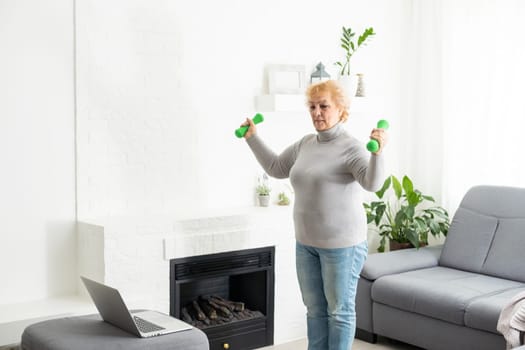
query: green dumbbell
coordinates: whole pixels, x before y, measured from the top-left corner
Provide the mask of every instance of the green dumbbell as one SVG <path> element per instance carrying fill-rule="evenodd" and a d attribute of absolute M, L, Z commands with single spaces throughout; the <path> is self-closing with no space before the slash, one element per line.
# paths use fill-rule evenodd
<path fill-rule="evenodd" d="M 374 139 L 373 139 L 369 141 L 366 146 L 367 150 L 373 153 L 378 151 L 380 146 L 378 141 Z M 385 129 L 385 130 L 389 128 L 389 124 L 387 120 L 382 119 L 377 122 L 377 128 L 381 129 Z"/>
<path fill-rule="evenodd" d="M 243 126 L 235 130 L 235 134 L 238 138 L 242 138 L 245 135 L 249 128 L 249 125 L 245 126 Z M 262 114 L 258 113 L 253 117 L 252 121 L 256 124 L 260 123 L 264 121 L 264 118 Z"/>

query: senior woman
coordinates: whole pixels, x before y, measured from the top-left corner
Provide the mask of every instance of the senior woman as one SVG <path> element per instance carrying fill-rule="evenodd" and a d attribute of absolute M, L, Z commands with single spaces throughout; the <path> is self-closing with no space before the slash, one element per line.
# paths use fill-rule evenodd
<path fill-rule="evenodd" d="M 337 81 L 329 80 L 309 86 L 306 91 L 307 103 L 311 119 L 316 132 L 305 136 L 285 149 L 281 154 L 277 154 L 267 147 L 257 133 L 253 121 L 248 119 L 241 125 L 250 125 L 244 137 L 259 163 L 270 176 L 277 178 L 290 178 L 295 194 L 293 214 L 296 242 L 296 270 L 303 301 L 307 309 L 308 350 L 349 350 L 353 342 L 356 328 L 355 299 L 357 285 L 360 273 L 368 253 L 366 215 L 362 205 L 362 195 L 364 191 L 377 191 L 384 181 L 384 161 L 382 152 L 387 142 L 386 130 L 373 128 L 370 137 L 377 140 L 380 146 L 376 152 L 370 154 L 362 143 L 345 131 L 342 125 L 348 118 L 348 100 Z"/>

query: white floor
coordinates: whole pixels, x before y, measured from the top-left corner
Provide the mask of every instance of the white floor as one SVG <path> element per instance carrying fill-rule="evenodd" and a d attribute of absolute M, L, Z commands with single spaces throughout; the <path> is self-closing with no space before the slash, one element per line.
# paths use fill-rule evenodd
<path fill-rule="evenodd" d="M 358 339 L 355 340 L 353 345 L 352 350 L 417 350 L 421 348 L 419 348 L 382 338 L 379 338 L 376 344 L 368 343 Z M 258 350 L 307 350 L 307 339 L 301 339 L 296 341 L 284 344 L 262 348 Z"/>

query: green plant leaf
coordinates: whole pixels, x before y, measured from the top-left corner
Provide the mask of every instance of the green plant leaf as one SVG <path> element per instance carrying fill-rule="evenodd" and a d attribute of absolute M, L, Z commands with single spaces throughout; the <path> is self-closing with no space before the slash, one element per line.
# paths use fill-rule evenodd
<path fill-rule="evenodd" d="M 386 240 L 385 236 L 383 236 L 380 241 L 380 242 L 379 246 L 377 250 L 379 251 L 377 252 L 384 252 L 385 250 L 385 246 Z"/>
<path fill-rule="evenodd" d="M 446 220 L 449 218 L 448 215 L 447 211 L 445 209 L 437 207 L 433 208 L 430 208 L 423 210 L 444 220 Z"/>
<path fill-rule="evenodd" d="M 431 196 L 426 195 L 422 195 L 423 198 L 428 201 L 435 202 L 434 198 Z"/>
<path fill-rule="evenodd" d="M 384 182 L 382 188 L 378 191 L 374 193 L 380 198 L 383 198 L 384 194 L 389 187 L 391 183 L 391 177 L 389 176 Z"/>
<path fill-rule="evenodd" d="M 404 188 L 405 192 L 407 195 L 413 192 L 414 191 L 413 186 L 413 184 L 409 177 L 405 175 L 402 180 L 403 186 L 403 190 Z"/>
<path fill-rule="evenodd" d="M 426 244 L 428 244 L 428 234 L 426 231 L 422 233 L 419 233 L 419 239 L 420 243 L 422 242 Z"/>
<path fill-rule="evenodd" d="M 406 231 L 406 235 L 408 240 L 414 247 L 419 248 L 419 236 L 416 231 L 410 228 Z"/>
<path fill-rule="evenodd" d="M 415 217 L 414 220 L 414 224 L 416 225 L 418 233 L 419 232 L 424 231 L 427 229 L 427 225 L 425 220 L 423 218 L 419 217 Z"/>
<path fill-rule="evenodd" d="M 398 199 L 400 199 L 402 195 L 402 188 L 400 183 L 398 179 L 393 174 L 392 177 L 392 182 L 394 191 L 397 198 Z"/>
<path fill-rule="evenodd" d="M 365 43 L 367 39 L 376 34 L 373 32 L 373 28 L 369 28 L 365 30 L 362 35 L 359 36 L 358 41 L 358 46 L 360 46 Z"/>
<path fill-rule="evenodd" d="M 386 204 L 382 203 L 376 207 L 375 213 L 376 211 L 375 224 L 378 225 L 379 225 L 381 221 L 386 208 Z"/>
<path fill-rule="evenodd" d="M 446 237 L 448 233 L 449 226 L 448 222 L 442 222 L 439 224 L 441 233 Z"/>
<path fill-rule="evenodd" d="M 394 221 L 395 225 L 395 226 L 399 227 L 402 226 L 403 222 L 406 218 L 406 212 L 405 214 L 406 207 L 402 207 L 401 210 L 400 210 L 396 213 Z"/>
<path fill-rule="evenodd" d="M 411 205 L 410 205 L 406 207 L 405 212 L 406 218 L 409 220 L 413 220 L 415 212 L 415 207 Z"/>
<path fill-rule="evenodd" d="M 343 38 L 350 42 L 353 36 L 355 36 L 355 33 L 351 31 L 353 30 L 351 28 L 347 28 L 343 27 Z"/>
<path fill-rule="evenodd" d="M 429 227 L 431 232 L 434 236 L 438 236 L 439 235 L 441 231 L 439 225 L 439 224 L 434 221 L 430 221 L 429 223 Z"/>
<path fill-rule="evenodd" d="M 355 35 L 355 31 L 354 33 L 350 27 L 346 28 L 343 27 L 344 34 L 350 38 Z"/>
<path fill-rule="evenodd" d="M 414 191 L 407 193 L 406 198 L 410 206 L 414 206 L 414 207 L 422 201 L 420 194 Z"/>

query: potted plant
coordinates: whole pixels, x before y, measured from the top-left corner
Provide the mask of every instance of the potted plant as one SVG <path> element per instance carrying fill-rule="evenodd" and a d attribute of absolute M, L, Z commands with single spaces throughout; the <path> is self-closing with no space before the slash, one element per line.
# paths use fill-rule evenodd
<path fill-rule="evenodd" d="M 350 27 L 346 28 L 343 25 L 342 30 L 341 42 L 341 46 L 346 52 L 345 59 L 343 62 L 339 61 L 334 64 L 338 65 L 341 68 L 340 73 L 341 76 L 350 75 L 350 60 L 352 56 L 362 45 L 366 45 L 369 39 L 376 34 L 372 27 L 365 29 L 363 33 L 359 36 L 357 42 L 355 42 L 354 38 L 356 34 Z"/>
<path fill-rule="evenodd" d="M 385 181 L 381 189 L 375 193 L 379 200 L 364 204 L 368 223 L 373 225 L 381 237 L 380 244 L 378 248 L 378 252 L 384 252 L 387 238 L 392 250 L 408 247 L 419 247 L 428 244 L 428 233 L 435 237 L 447 235 L 450 223 L 448 213 L 445 209 L 439 206 L 429 206 L 429 203 L 434 202 L 433 197 L 423 194 L 413 187 L 413 183 L 408 176 L 404 176 L 401 183 L 395 176 L 391 175 Z M 384 197 L 388 189 L 392 189 L 394 196 Z"/>
<path fill-rule="evenodd" d="M 269 187 L 268 180 L 268 176 L 265 174 L 263 174 L 262 179 L 258 177 L 258 184 L 256 187 L 256 192 L 258 196 L 259 204 L 261 206 L 265 207 L 269 206 L 271 188 Z"/>
<path fill-rule="evenodd" d="M 355 89 L 356 82 L 351 75 L 350 64 L 351 57 L 353 56 L 360 47 L 366 45 L 375 34 L 373 27 L 367 28 L 358 38 L 356 42 L 354 38 L 356 34 L 350 27 L 346 28 L 342 26 L 341 46 L 345 51 L 345 57 L 344 61 L 339 61 L 334 64 L 340 67 L 340 75 L 339 80 L 345 90 L 346 90 L 348 97 L 355 96 Z"/>
<path fill-rule="evenodd" d="M 290 200 L 286 194 L 285 192 L 280 192 L 278 195 L 278 205 L 285 206 L 290 204 Z"/>

